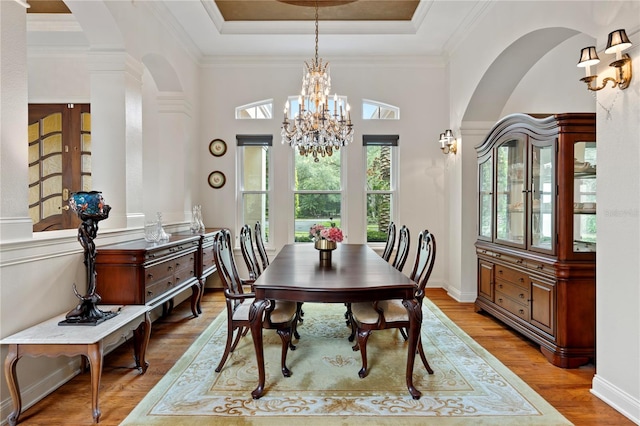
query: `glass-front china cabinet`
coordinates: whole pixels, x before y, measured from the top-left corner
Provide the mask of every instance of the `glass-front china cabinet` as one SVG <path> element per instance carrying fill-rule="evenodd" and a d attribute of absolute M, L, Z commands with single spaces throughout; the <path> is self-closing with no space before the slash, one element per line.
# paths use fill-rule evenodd
<path fill-rule="evenodd" d="M 504 117 L 493 127 L 484 141 L 476 147 L 478 158 L 478 235 L 476 245 L 478 261 L 478 295 L 475 309 L 485 311 L 509 325 L 537 343 L 549 361 L 560 367 L 574 368 L 593 360 L 595 353 L 595 271 L 596 231 L 596 174 L 597 158 L 595 138 L 595 113 L 567 113 L 543 116 L 515 114 Z"/>

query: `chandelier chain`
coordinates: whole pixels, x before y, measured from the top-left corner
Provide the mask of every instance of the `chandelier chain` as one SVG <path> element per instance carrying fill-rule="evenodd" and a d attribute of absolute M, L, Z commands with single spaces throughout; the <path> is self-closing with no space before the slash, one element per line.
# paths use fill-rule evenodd
<path fill-rule="evenodd" d="M 318 35 L 318 22 L 319 18 L 318 7 L 318 0 L 316 0 L 315 5 L 315 56 L 316 64 L 318 61 L 318 56 L 319 58 L 318 51 L 318 40 L 319 42 Z"/>

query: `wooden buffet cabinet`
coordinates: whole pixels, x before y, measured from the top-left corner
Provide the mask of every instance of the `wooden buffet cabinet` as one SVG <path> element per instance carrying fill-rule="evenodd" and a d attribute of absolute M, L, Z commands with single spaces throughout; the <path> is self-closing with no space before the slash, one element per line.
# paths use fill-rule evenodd
<path fill-rule="evenodd" d="M 184 291 L 191 289 L 191 310 L 195 317 L 202 313 L 200 303 L 206 277 L 215 272 L 216 268 L 213 259 L 213 238 L 218 229 L 212 228 L 197 236 L 187 231 L 172 234 L 168 241 L 159 243 L 149 243 L 143 239 L 103 246 L 97 249 L 96 264 L 96 289 L 104 304 L 145 305 L 153 307 L 163 306 L 163 316 L 172 310 L 174 297 Z"/>
<path fill-rule="evenodd" d="M 478 158 L 478 236 L 476 244 L 478 276 L 478 296 L 475 303 L 477 311 L 486 311 L 540 345 L 541 351 L 552 364 L 565 368 L 574 368 L 595 359 L 595 336 L 596 170 L 595 113 L 567 113 L 538 118 L 523 114 L 508 115 L 496 124 L 482 143 L 476 147 Z"/>

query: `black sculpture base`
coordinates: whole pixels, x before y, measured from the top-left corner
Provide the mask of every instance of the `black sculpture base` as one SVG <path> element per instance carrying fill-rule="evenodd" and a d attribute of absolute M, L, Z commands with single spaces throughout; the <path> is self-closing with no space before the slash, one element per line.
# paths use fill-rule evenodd
<path fill-rule="evenodd" d="M 99 324 L 118 315 L 119 311 L 115 312 L 109 311 L 106 312 L 101 310 L 96 306 L 96 301 L 86 299 L 77 307 L 68 313 L 65 320 L 59 322 L 58 326 L 73 325 L 79 325 L 94 326 Z"/>

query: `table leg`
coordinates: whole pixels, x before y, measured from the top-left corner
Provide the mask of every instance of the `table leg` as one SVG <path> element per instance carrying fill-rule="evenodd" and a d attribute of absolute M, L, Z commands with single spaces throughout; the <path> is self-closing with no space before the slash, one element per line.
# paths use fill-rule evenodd
<path fill-rule="evenodd" d="M 92 410 L 94 422 L 99 423 L 101 412 L 99 408 L 99 390 L 102 370 L 103 352 L 102 341 L 96 343 L 87 345 L 87 356 L 90 366 L 92 397 Z"/>
<path fill-rule="evenodd" d="M 201 290 L 200 289 L 200 284 L 197 280 L 196 283 L 191 286 L 192 291 L 191 302 L 191 310 L 194 316 L 194 317 L 198 317 L 200 312 L 198 308 L 198 303 L 200 295 Z"/>
<path fill-rule="evenodd" d="M 16 366 L 19 359 L 18 352 L 18 345 L 12 343 L 9 347 L 9 351 L 6 358 L 4 367 L 5 371 L 5 376 L 12 400 L 14 409 L 8 416 L 7 421 L 10 426 L 15 426 L 18 422 L 21 411 L 22 404 L 16 371 Z"/>
<path fill-rule="evenodd" d="M 262 328 L 262 320 L 265 308 L 267 308 L 269 304 L 268 300 L 256 299 L 252 305 L 250 310 L 249 317 L 252 337 L 253 339 L 259 377 L 259 381 L 258 385 L 254 391 L 252 391 L 252 396 L 254 399 L 258 399 L 263 395 L 265 382 L 265 373 Z"/>
<path fill-rule="evenodd" d="M 146 372 L 149 365 L 145 358 L 147 345 L 150 337 L 151 327 L 149 312 L 146 312 L 144 318 L 144 322 L 139 325 L 140 326 L 133 331 L 134 339 L 134 355 L 137 367 L 142 375 Z"/>
<path fill-rule="evenodd" d="M 408 311 L 409 319 L 408 342 L 408 349 L 406 373 L 406 380 L 408 389 L 413 399 L 419 399 L 422 393 L 413 386 L 413 373 L 415 357 L 419 340 L 422 318 L 422 313 L 420 304 L 414 299 L 409 300 L 403 300 L 403 304 Z"/>

